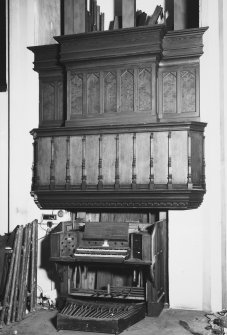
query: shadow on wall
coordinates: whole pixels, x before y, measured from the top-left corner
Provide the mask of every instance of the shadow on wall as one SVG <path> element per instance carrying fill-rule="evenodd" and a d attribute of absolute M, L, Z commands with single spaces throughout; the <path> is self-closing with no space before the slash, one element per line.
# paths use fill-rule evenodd
<path fill-rule="evenodd" d="M 59 271 L 58 270 L 56 263 L 51 261 L 50 260 L 51 253 L 50 234 L 47 234 L 43 239 L 40 245 L 40 268 L 45 270 L 48 277 L 55 284 L 55 288 L 57 292 L 57 297 L 59 297 L 61 289 L 61 275 Z"/>

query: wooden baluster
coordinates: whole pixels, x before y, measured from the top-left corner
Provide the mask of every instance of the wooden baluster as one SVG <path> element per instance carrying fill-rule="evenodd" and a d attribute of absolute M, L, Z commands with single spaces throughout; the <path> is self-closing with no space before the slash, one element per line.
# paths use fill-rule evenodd
<path fill-rule="evenodd" d="M 150 178 L 149 188 L 152 189 L 154 188 L 154 135 L 152 132 L 150 135 L 150 175 L 149 180 Z"/>
<path fill-rule="evenodd" d="M 37 188 L 39 184 L 39 180 L 37 168 L 38 156 L 38 140 L 37 135 L 35 132 L 33 135 L 34 140 L 33 145 L 33 157 L 32 174 L 32 189 L 36 189 Z"/>
<path fill-rule="evenodd" d="M 206 184 L 205 169 L 206 165 L 205 160 L 205 137 L 203 134 L 202 150 L 202 181 L 201 183 L 203 188 L 206 189 Z"/>
<path fill-rule="evenodd" d="M 168 135 L 168 188 L 171 189 L 172 187 L 172 149 L 171 136 L 171 132 L 169 132 Z"/>
<path fill-rule="evenodd" d="M 51 156 L 50 173 L 50 189 L 54 189 L 55 185 L 55 171 L 54 154 L 54 137 L 52 137 L 51 140 Z"/>
<path fill-rule="evenodd" d="M 81 184 L 82 190 L 86 189 L 86 178 L 87 180 L 86 175 L 86 136 L 83 136 L 82 141 L 82 186 Z"/>
<path fill-rule="evenodd" d="M 136 170 L 136 133 L 134 133 L 133 136 L 133 152 L 132 169 L 132 188 L 135 189 L 136 187 L 136 181 L 137 177 Z"/>
<path fill-rule="evenodd" d="M 119 136 L 117 133 L 115 140 L 116 138 L 116 153 L 115 170 L 115 188 L 119 188 L 120 184 L 119 166 Z"/>
<path fill-rule="evenodd" d="M 99 140 L 99 159 L 98 168 L 99 172 L 98 179 L 98 189 L 102 189 L 103 187 L 103 183 L 102 166 L 102 160 L 103 152 L 102 154 L 103 148 L 102 135 L 100 135 Z"/>
<path fill-rule="evenodd" d="M 66 186 L 65 184 L 66 189 L 70 189 L 70 184 L 71 180 L 70 173 L 70 137 L 68 136 L 67 135 L 66 142 L 67 157 L 66 164 Z"/>
<path fill-rule="evenodd" d="M 191 167 L 191 133 L 192 132 L 188 131 L 188 173 L 187 180 L 188 184 L 187 182 L 188 189 L 192 189 L 192 176 L 191 172 L 192 174 Z"/>

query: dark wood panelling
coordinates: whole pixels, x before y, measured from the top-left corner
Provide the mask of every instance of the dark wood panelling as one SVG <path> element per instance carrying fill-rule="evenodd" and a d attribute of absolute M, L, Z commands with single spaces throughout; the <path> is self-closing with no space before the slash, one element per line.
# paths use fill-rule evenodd
<path fill-rule="evenodd" d="M 198 120 L 200 115 L 199 106 L 199 77 L 198 73 L 199 69 L 199 62 L 194 62 L 190 65 L 186 65 L 172 66 L 164 62 L 165 66 L 160 67 L 159 72 L 159 115 L 162 120 L 176 119 L 178 120 L 189 119 L 193 119 Z"/>
<path fill-rule="evenodd" d="M 141 133 L 137 134 L 137 139 L 136 143 L 137 147 L 136 153 L 137 181 L 138 184 L 147 184 L 149 183 L 150 171 L 150 133 L 148 132 L 146 133 Z"/>
<path fill-rule="evenodd" d="M 91 135 L 92 136 L 86 136 L 86 170 L 87 180 L 87 184 L 97 185 L 98 183 L 98 178 L 99 172 L 98 174 L 99 154 L 99 136 L 95 136 Z"/>
<path fill-rule="evenodd" d="M 55 180 L 55 184 L 60 186 L 61 185 L 65 185 L 66 181 L 66 172 L 67 152 L 67 146 L 66 137 L 59 137 L 54 139 L 54 160 L 55 170 L 54 174 Z"/>
<path fill-rule="evenodd" d="M 41 129 L 36 141 L 38 145 L 38 158 L 36 164 L 40 183 L 34 183 L 33 188 L 35 192 L 49 190 L 49 184 L 55 191 L 62 190 L 67 184 L 68 194 L 63 200 L 65 206 L 65 200 L 70 198 L 69 203 L 80 208 L 84 208 L 86 203 L 88 207 L 100 208 L 100 206 L 104 208 L 125 206 L 129 208 L 136 206 L 144 208 L 148 206 L 162 208 L 167 206 L 171 208 L 197 206 L 202 196 L 204 191 L 203 146 L 203 132 L 204 124 L 196 123 L 189 124 L 179 123 L 177 127 L 168 125 L 151 126 L 149 130 L 148 125 L 139 131 L 134 129 L 126 133 L 119 133 L 118 129 L 110 128 L 112 133 L 100 133 L 99 129 L 93 134 L 83 129 L 81 134 L 76 128 L 66 137 L 64 128 L 50 138 L 45 136 L 46 129 Z M 73 200 L 70 195 L 82 188 L 85 192 L 80 201 L 77 197 Z M 56 198 L 56 205 L 62 207 Z M 196 205 L 192 202 L 195 196 Z M 47 158 L 44 163 L 42 156 Z M 127 196 L 131 199 L 126 203 Z M 87 196 L 90 200 L 86 202 Z"/>
<path fill-rule="evenodd" d="M 74 114 L 78 115 L 78 114 L 82 115 L 83 105 L 83 75 L 81 74 L 77 74 L 71 73 L 69 85 L 69 97 L 70 101 L 69 102 L 70 105 L 68 106 L 70 110 L 70 118 L 72 115 L 72 118 Z"/>
<path fill-rule="evenodd" d="M 139 110 L 142 111 L 151 110 L 152 108 L 152 72 L 151 68 L 147 68 L 143 69 L 139 69 L 138 87 L 139 91 Z"/>
<path fill-rule="evenodd" d="M 49 185 L 50 181 L 50 173 L 51 153 L 51 138 L 49 137 L 45 137 L 43 138 L 39 138 L 38 143 L 38 148 L 37 167 L 37 172 L 39 180 L 40 185 Z"/>
<path fill-rule="evenodd" d="M 177 85 L 176 72 L 170 72 L 166 73 L 163 73 L 163 94 L 162 98 L 163 102 L 163 113 L 176 113 L 177 109 L 176 103 L 177 93 Z"/>
<path fill-rule="evenodd" d="M 87 111 L 88 115 L 95 114 L 99 114 L 100 112 L 100 74 L 98 73 L 87 74 Z"/>
<path fill-rule="evenodd" d="M 192 179 L 192 183 L 195 185 L 200 185 L 202 184 L 203 172 L 203 134 L 201 133 L 191 132 L 191 168 L 192 172 L 191 173 Z"/>
<path fill-rule="evenodd" d="M 154 136 L 154 183 L 157 184 L 162 184 L 166 185 L 168 180 L 168 132 L 164 132 L 156 133 L 155 131 Z"/>
<path fill-rule="evenodd" d="M 70 140 L 70 158 L 71 156 L 70 163 L 70 168 L 71 184 L 81 184 L 82 174 L 82 137 L 80 136 L 72 136 Z"/>
<path fill-rule="evenodd" d="M 107 135 L 103 136 L 103 148 L 102 161 L 103 181 L 104 185 L 114 185 L 115 179 L 115 170 L 116 150 L 116 144 L 115 135 Z"/>
<path fill-rule="evenodd" d="M 104 72 L 104 113 L 113 113 L 117 112 L 117 79 L 115 70 L 110 72 Z"/>
<path fill-rule="evenodd" d="M 174 131 L 172 133 L 171 131 L 172 143 L 172 174 L 173 184 L 186 184 L 187 182 L 187 162 L 188 158 L 187 153 L 187 132 L 185 131 L 180 132 Z"/>

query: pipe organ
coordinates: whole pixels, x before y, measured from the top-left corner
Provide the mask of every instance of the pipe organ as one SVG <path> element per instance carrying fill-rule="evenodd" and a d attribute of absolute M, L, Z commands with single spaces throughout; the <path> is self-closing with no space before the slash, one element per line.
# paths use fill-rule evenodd
<path fill-rule="evenodd" d="M 72 212 L 98 213 L 100 222 L 78 222 L 79 218 L 51 233 L 51 260 L 57 264 L 62 283 L 60 293 L 66 303 L 58 315 L 58 329 L 77 329 L 94 331 L 119 332 L 146 315 L 158 315 L 168 299 L 167 210 L 183 210 L 196 208 L 201 205 L 206 188 L 205 179 L 204 131 L 206 124 L 200 121 L 199 98 L 199 59 L 203 52 L 202 36 L 207 28 L 197 28 L 173 31 L 168 31 L 164 23 L 156 25 L 68 35 L 55 37 L 57 44 L 29 47 L 35 56 L 34 69 L 39 75 L 39 127 L 30 131 L 34 139 L 34 154 L 32 188 L 31 193 L 38 206 L 43 209 L 65 209 Z"/>

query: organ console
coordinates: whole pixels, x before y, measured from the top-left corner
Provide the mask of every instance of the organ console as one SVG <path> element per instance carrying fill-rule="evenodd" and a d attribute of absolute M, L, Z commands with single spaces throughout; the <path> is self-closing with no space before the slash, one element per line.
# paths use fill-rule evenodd
<path fill-rule="evenodd" d="M 60 227 L 60 231 L 51 233 L 51 260 L 58 264 L 67 264 L 67 275 L 63 280 L 67 286 L 64 304 L 57 317 L 57 329 L 68 329 L 117 333 L 145 317 L 146 314 L 151 315 L 155 314 L 151 308 L 152 302 L 162 301 L 163 297 L 167 293 L 165 285 L 161 276 L 162 268 L 158 268 L 160 262 L 165 262 L 165 251 L 161 243 L 160 237 L 165 228 L 165 219 L 151 224 L 130 222 L 87 222 L 79 227 L 71 222 L 71 229 L 65 231 L 63 222 Z M 162 303 L 155 313 L 159 314 L 162 307 Z M 65 225 L 69 229 L 69 221 Z M 154 275 L 155 266 L 157 269 Z"/>

